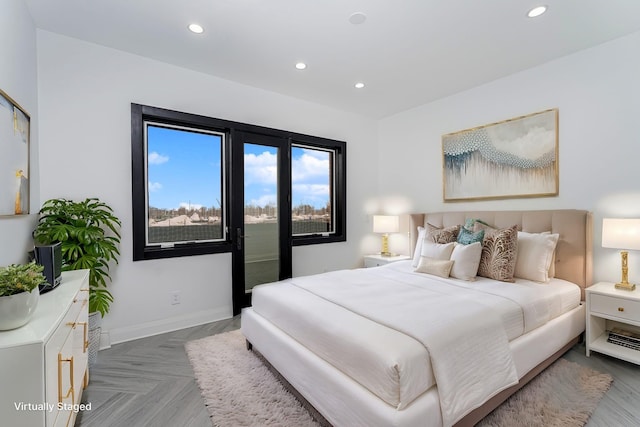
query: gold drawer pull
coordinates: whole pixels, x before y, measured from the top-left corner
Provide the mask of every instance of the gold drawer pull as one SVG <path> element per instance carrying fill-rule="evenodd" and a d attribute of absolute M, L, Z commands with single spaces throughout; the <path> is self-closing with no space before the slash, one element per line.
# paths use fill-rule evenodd
<path fill-rule="evenodd" d="M 620 312 L 624 312 L 624 308 L 622 307 L 618 307 L 618 311 Z"/>
<path fill-rule="evenodd" d="M 64 360 L 59 352 L 58 357 L 58 402 L 61 403 L 71 395 L 72 397 L 72 402 L 75 402 L 75 396 L 73 384 L 74 384 L 74 362 L 73 357 Z M 70 378 L 70 385 L 69 389 L 63 397 L 62 382 L 62 362 L 69 362 L 70 366 L 69 368 Z"/>
<path fill-rule="evenodd" d="M 88 338 L 88 322 L 78 322 L 78 324 L 83 325 L 83 338 L 84 336 L 83 352 L 84 354 L 87 350 L 89 345 Z"/>

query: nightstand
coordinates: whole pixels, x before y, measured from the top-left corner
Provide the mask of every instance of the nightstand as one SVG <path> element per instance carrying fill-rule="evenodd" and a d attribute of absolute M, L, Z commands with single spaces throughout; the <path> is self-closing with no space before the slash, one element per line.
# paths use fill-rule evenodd
<path fill-rule="evenodd" d="M 616 289 L 613 283 L 601 282 L 586 289 L 586 355 L 589 357 L 591 350 L 640 365 L 640 351 L 620 345 L 611 343 L 607 341 L 609 331 L 614 327 L 640 335 L 640 290 L 628 291 Z"/>
<path fill-rule="evenodd" d="M 406 255 L 387 256 L 383 256 L 379 254 L 374 254 L 372 255 L 368 255 L 364 256 L 364 264 L 365 268 L 369 268 L 374 267 L 381 266 L 395 262 L 408 260 L 412 258 Z"/>

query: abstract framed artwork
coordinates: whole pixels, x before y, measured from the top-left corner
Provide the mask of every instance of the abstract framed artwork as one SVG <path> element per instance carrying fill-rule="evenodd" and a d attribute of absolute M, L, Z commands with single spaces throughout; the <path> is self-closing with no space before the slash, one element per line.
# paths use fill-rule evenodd
<path fill-rule="evenodd" d="M 4 92 L 0 89 L 0 216 L 29 214 L 29 160 L 30 118 L 29 114 Z"/>
<path fill-rule="evenodd" d="M 558 171 L 558 109 L 550 109 L 540 112 L 474 128 L 443 135 L 442 139 L 443 161 L 443 198 L 445 202 L 533 197 L 542 197 L 557 196 L 559 192 Z"/>

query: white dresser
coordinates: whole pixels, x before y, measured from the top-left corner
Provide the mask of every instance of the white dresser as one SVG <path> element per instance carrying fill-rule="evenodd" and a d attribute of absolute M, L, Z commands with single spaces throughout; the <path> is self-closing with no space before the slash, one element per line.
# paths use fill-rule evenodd
<path fill-rule="evenodd" d="M 62 272 L 62 282 L 57 288 L 40 296 L 36 311 L 28 324 L 15 330 L 0 332 L 0 424 L 10 426 L 50 427 L 73 426 L 83 390 L 88 380 L 88 287 L 89 270 Z"/>

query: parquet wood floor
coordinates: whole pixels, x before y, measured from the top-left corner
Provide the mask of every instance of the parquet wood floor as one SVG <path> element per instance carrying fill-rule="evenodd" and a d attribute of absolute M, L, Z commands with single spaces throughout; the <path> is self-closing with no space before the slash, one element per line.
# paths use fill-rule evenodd
<path fill-rule="evenodd" d="M 212 427 L 184 348 L 185 342 L 215 334 L 240 328 L 240 315 L 230 319 L 124 343 L 115 345 L 111 348 L 98 353 L 98 362 L 92 367 L 89 387 L 83 392 L 83 402 L 92 402 L 92 410 L 79 413 L 76 423 L 76 427 Z M 580 343 L 565 354 L 564 358 L 612 375 L 615 379 L 611 389 L 604 397 L 589 421 L 586 427 L 631 427 L 640 425 L 640 366 L 595 353 L 586 358 L 584 344 Z"/>

